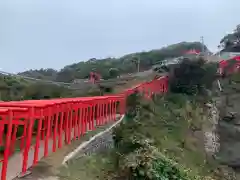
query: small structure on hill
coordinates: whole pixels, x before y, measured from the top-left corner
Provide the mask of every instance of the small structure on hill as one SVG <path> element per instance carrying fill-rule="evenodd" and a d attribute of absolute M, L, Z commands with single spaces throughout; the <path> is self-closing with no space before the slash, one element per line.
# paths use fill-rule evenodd
<path fill-rule="evenodd" d="M 223 60 L 219 62 L 219 66 L 218 73 L 221 75 L 225 75 L 230 74 L 236 72 L 238 72 L 240 68 L 240 56 L 236 56 L 227 60 Z"/>

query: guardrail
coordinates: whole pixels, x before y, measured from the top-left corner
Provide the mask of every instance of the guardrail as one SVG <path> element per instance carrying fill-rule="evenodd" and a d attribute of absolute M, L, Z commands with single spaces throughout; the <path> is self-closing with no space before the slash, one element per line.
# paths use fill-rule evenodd
<path fill-rule="evenodd" d="M 38 163 L 39 160 L 43 157 L 47 157 L 50 153 L 55 152 L 65 144 L 69 144 L 74 140 L 80 139 L 88 130 L 94 130 L 96 127 L 101 126 L 111 121 L 116 121 L 117 118 L 125 113 L 126 98 L 137 90 L 143 94 L 146 98 L 150 98 L 154 94 L 165 93 L 168 89 L 168 77 L 166 76 L 156 79 L 149 82 L 146 82 L 135 87 L 127 90 L 119 94 L 93 97 L 70 98 L 43 100 L 28 100 L 22 101 L 0 102 L 0 144 L 4 149 L 2 160 L 0 160 L 1 170 L 1 180 L 10 180 L 21 174 L 25 174 L 28 168 Z M 21 151 L 17 153 L 16 151 Z"/>

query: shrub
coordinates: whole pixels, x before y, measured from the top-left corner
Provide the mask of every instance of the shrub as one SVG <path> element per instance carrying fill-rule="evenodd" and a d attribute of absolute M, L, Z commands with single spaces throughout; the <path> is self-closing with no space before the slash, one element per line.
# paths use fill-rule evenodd
<path fill-rule="evenodd" d="M 119 69 L 117 68 L 110 68 L 109 71 L 109 77 L 111 78 L 115 78 L 119 76 Z"/>
<path fill-rule="evenodd" d="M 100 90 L 101 94 L 102 95 L 106 93 L 112 93 L 113 91 L 113 87 L 109 86 L 104 85 L 106 86 L 104 86 L 99 84 L 98 86 Z"/>
<path fill-rule="evenodd" d="M 217 67 L 216 64 L 206 64 L 204 60 L 205 59 L 199 58 L 192 59 L 186 58 L 179 64 L 179 65 L 175 66 L 171 75 L 170 76 L 169 82 L 170 90 L 175 93 L 182 93 L 190 95 L 196 95 L 200 93 L 202 93 L 205 88 L 209 88 L 212 86 L 214 79 L 215 81 Z"/>
<path fill-rule="evenodd" d="M 232 73 L 231 80 L 232 81 L 236 83 L 240 83 L 240 73 L 234 73 L 233 75 Z"/>
<path fill-rule="evenodd" d="M 128 179 L 139 180 L 187 180 L 194 179 L 194 180 L 198 179 L 198 177 L 194 177 L 194 178 L 189 177 L 186 171 L 176 163 L 167 158 L 161 153 L 153 146 L 151 144 L 147 139 L 143 140 L 139 140 L 141 141 L 139 142 L 142 146 L 142 147 L 134 151 L 126 156 L 123 160 L 122 165 L 121 163 L 122 173 L 123 171 L 127 175 Z"/>
<path fill-rule="evenodd" d="M 140 106 L 141 96 L 138 91 L 135 91 L 134 93 L 127 97 L 126 105 L 127 109 L 126 116 L 130 118 L 131 118 L 135 117 L 139 106 Z"/>
<path fill-rule="evenodd" d="M 149 101 L 151 102 L 146 102 L 142 100 L 140 95 L 136 92 L 129 97 L 127 101 L 128 109 L 128 114 L 127 118 L 123 121 L 121 125 L 115 128 L 113 132 L 114 144 L 114 152 L 116 153 L 114 157 L 114 161 L 116 164 L 117 176 L 123 179 L 140 180 L 196 180 L 200 177 L 194 177 L 190 176 L 186 168 L 182 167 L 162 154 L 155 146 L 157 143 L 152 135 L 153 132 L 143 132 L 149 122 L 149 126 L 153 125 L 151 121 L 151 116 L 154 112 L 155 101 L 164 100 L 171 100 L 170 96 L 165 98 L 156 96 L 154 101 Z M 179 95 L 175 95 L 171 103 L 174 103 L 176 98 L 181 99 Z M 134 106 L 135 110 L 134 110 L 128 106 Z"/>
<path fill-rule="evenodd" d="M 101 95 L 101 91 L 98 89 L 92 89 L 94 88 L 90 89 L 87 93 L 87 96 L 97 96 Z"/>

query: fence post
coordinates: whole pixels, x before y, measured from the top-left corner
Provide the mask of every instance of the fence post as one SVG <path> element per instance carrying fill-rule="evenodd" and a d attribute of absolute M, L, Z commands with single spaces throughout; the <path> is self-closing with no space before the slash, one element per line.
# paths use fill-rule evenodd
<path fill-rule="evenodd" d="M 30 149 L 32 137 L 33 130 L 34 120 L 35 120 L 34 117 L 34 107 L 31 107 L 30 110 L 29 117 L 28 122 L 29 120 L 29 123 L 27 131 L 27 135 L 26 144 L 23 154 L 23 160 L 22 171 L 23 175 L 27 170 L 28 160 L 28 154 Z"/>
<path fill-rule="evenodd" d="M 58 148 L 61 148 L 62 146 L 62 140 L 63 126 L 64 118 L 63 120 L 64 116 L 64 114 L 65 108 L 64 110 L 65 104 L 61 104 L 60 108 L 61 112 L 60 121 L 59 133 Z"/>
<path fill-rule="evenodd" d="M 50 117 L 52 117 L 52 113 L 49 106 L 48 108 L 47 106 L 47 116 L 45 120 L 46 122 L 47 127 L 46 128 L 47 133 L 46 134 L 44 145 L 44 157 L 47 157 L 48 153 L 48 147 L 49 149 L 48 144 L 50 136 L 51 122 L 52 118 Z"/>
<path fill-rule="evenodd" d="M 40 112 L 40 117 L 38 122 L 38 126 L 36 139 L 35 148 L 34 157 L 33 164 L 35 165 L 37 163 L 38 159 L 39 148 L 41 136 L 42 123 L 43 119 L 43 109 L 41 109 Z"/>
<path fill-rule="evenodd" d="M 95 116 L 95 112 L 96 108 L 95 110 L 96 105 L 94 100 L 92 100 L 92 120 L 91 118 L 92 124 L 92 128 L 91 126 L 92 130 L 95 130 L 96 120 Z"/>
<path fill-rule="evenodd" d="M 82 135 L 81 130 L 81 125 L 82 127 L 81 121 L 81 117 L 82 111 L 81 106 L 82 108 L 82 104 L 83 103 L 79 102 L 77 104 L 77 115 L 78 129 L 78 138 L 79 140 L 81 133 Z"/>
<path fill-rule="evenodd" d="M 8 129 L 6 137 L 6 143 L 5 147 L 4 156 L 1 175 L 1 180 L 6 180 L 7 173 L 8 163 L 9 153 L 11 145 L 11 137 L 12 133 L 13 121 L 13 114 L 12 110 L 9 110 L 8 113 L 8 122 L 7 120 L 8 125 Z M 17 161 L 16 163 L 18 163 Z M 3 125 L 4 127 L 4 124 Z"/>

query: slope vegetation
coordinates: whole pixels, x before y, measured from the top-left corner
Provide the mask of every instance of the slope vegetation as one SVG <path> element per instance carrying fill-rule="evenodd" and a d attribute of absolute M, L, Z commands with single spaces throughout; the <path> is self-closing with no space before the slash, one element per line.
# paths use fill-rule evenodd
<path fill-rule="evenodd" d="M 81 61 L 81 62 L 65 66 L 64 68 L 59 71 L 56 71 L 52 69 L 48 69 L 32 70 L 19 73 L 21 75 L 37 78 L 44 79 L 59 81 L 64 82 L 71 82 L 75 79 L 83 79 L 88 77 L 90 71 L 95 71 L 101 74 L 104 79 L 112 78 L 109 72 L 110 68 L 117 68 L 120 74 L 133 73 L 137 71 L 137 63 L 140 59 L 140 70 L 146 70 L 151 68 L 153 64 L 154 64 L 165 59 L 181 56 L 188 51 L 192 49 L 201 50 L 203 45 L 199 42 L 182 42 L 176 44 L 170 45 L 163 48 L 149 51 L 143 52 L 134 53 L 123 56 L 119 58 L 113 58 L 97 59 L 93 58 L 87 61 Z M 204 48 L 207 49 L 207 47 Z"/>

